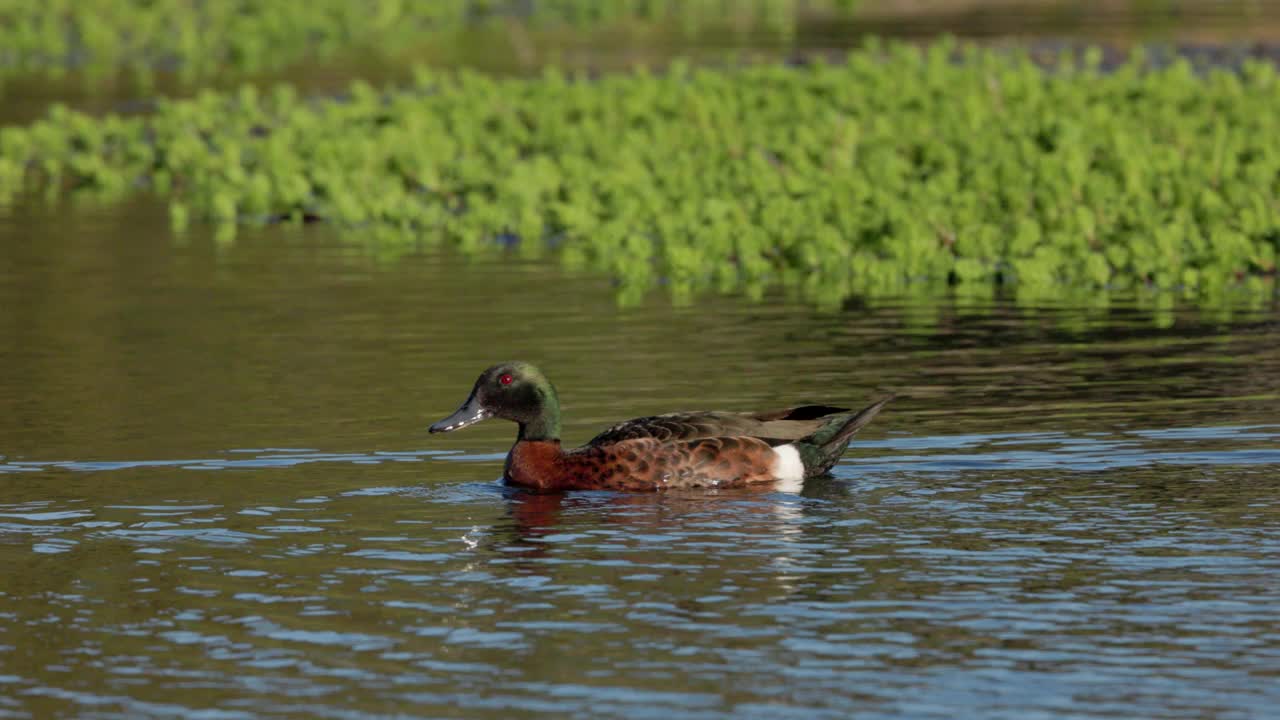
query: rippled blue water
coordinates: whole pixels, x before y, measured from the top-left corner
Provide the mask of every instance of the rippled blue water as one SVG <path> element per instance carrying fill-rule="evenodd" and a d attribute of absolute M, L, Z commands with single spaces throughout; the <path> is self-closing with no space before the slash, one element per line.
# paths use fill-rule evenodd
<path fill-rule="evenodd" d="M 1276 502 L 1280 447 L 1280 336 L 1273 307 L 1225 316 L 1178 310 L 1157 322 L 1150 309 L 1123 304 L 1089 310 L 972 303 L 887 303 L 822 314 L 781 301 L 755 305 L 717 299 L 685 310 L 656 299 L 639 310 L 616 310 L 604 285 L 539 262 L 459 262 L 435 254 L 382 263 L 318 233 L 250 236 L 227 248 L 198 235 L 176 248 L 148 225 L 164 218 L 143 206 L 130 215 L 28 216 L 0 230 L 0 418 L 0 717 L 155 718 L 383 717 L 872 718 L 1265 718 L 1280 706 L 1280 511 Z M 424 427 L 455 408 L 483 366 L 509 356 L 537 360 L 561 388 L 569 443 L 623 418 L 684 407 L 762 408 L 812 400 L 858 403 L 891 388 L 903 394 L 861 434 L 832 476 L 786 490 L 534 495 L 497 482 L 513 429 L 491 422 L 441 438 Z M 42 243 L 17 243 L 15 228 L 34 229 Z"/>

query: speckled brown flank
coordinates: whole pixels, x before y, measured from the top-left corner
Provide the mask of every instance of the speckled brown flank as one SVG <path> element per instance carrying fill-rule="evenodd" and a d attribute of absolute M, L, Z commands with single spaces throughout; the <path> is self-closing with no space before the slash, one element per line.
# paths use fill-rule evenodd
<path fill-rule="evenodd" d="M 650 490 L 701 487 L 739 487 L 747 484 L 774 480 L 771 469 L 775 454 L 767 442 L 750 438 L 707 438 L 684 442 L 664 442 L 651 438 L 640 438 L 616 443 L 607 449 L 589 446 L 561 454 L 557 443 L 518 443 L 512 451 L 507 474 L 508 480 L 515 484 L 544 489 L 587 489 Z"/>

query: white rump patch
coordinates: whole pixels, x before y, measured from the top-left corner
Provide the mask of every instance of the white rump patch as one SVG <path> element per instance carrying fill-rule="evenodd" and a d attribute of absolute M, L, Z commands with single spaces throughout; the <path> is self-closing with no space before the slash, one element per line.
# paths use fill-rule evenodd
<path fill-rule="evenodd" d="M 804 466 L 797 449 L 792 443 L 773 447 L 776 456 L 773 470 L 773 474 L 778 483 L 777 490 L 785 492 L 799 492 L 804 478 Z"/>

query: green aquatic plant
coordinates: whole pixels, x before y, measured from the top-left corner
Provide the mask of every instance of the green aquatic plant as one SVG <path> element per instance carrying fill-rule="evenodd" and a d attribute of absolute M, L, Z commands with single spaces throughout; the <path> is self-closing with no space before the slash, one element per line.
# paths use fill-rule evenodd
<path fill-rule="evenodd" d="M 587 79 L 549 70 L 536 79 L 496 78 L 475 73 L 419 70 L 412 86 L 383 90 L 358 81 L 341 98 L 307 99 L 285 85 L 270 91 L 203 92 L 191 100 L 163 101 L 152 115 L 92 117 L 59 107 L 30 127 L 0 129 L 0 199 L 38 188 L 123 194 L 145 189 L 168 198 L 175 229 L 193 222 L 218 222 L 229 240 L 237 223 L 327 221 L 365 242 L 414 248 L 443 241 L 470 254 L 513 245 L 533 255 L 553 245 L 569 265 L 610 273 L 630 301 L 657 284 L 684 302 L 704 292 L 742 292 L 753 297 L 779 287 L 829 305 L 845 298 L 1004 287 L 1031 301 L 1077 291 L 1172 292 L 1210 303 L 1235 293 L 1273 293 L 1280 234 L 1280 78 L 1269 63 L 1197 74 L 1185 61 L 1154 70 L 1139 55 L 1113 73 L 1100 72 L 1096 55 L 1062 61 L 1047 71 L 1020 54 L 939 43 L 926 49 L 873 45 L 840 63 L 713 70 L 677 64 L 662 74 L 639 72 Z"/>

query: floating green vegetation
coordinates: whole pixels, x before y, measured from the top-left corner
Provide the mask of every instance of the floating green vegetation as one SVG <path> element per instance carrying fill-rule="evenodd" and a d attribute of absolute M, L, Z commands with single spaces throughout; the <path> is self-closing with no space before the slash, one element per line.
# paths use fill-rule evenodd
<path fill-rule="evenodd" d="M 513 20 L 536 27 L 676 24 L 690 31 L 709 25 L 758 26 L 785 34 L 793 32 L 800 13 L 849 13 L 858 0 L 310 0 L 306 2 L 247 0 L 0 0 L 0 78 L 76 75 L 95 85 L 121 74 L 149 87 L 157 72 L 169 72 L 188 84 L 231 73 L 241 77 L 343 52 L 393 54 L 468 27 Z"/>
<path fill-rule="evenodd" d="M 871 46 L 837 65 L 753 66 L 727 72 L 676 66 L 667 72 L 571 78 L 550 70 L 534 81 L 419 70 L 415 85 L 386 92 L 357 82 L 343 98 L 308 100 L 284 86 L 262 95 L 252 87 L 161 104 L 153 116 L 96 118 L 57 107 L 33 127 L 0 129 L 0 203 L 26 191 L 90 191 L 114 197 L 147 188 L 169 198 L 174 226 L 213 221 L 230 237 L 237 223 L 318 220 L 336 223 L 372 243 L 413 248 L 443 240 L 467 252 L 485 252 L 505 243 L 534 254 L 553 245 L 570 265 L 611 272 L 628 300 L 661 283 L 682 299 L 707 291 L 761 293 L 782 286 L 825 304 L 854 295 L 988 294 L 1001 285 L 1030 300 L 1152 288 L 1216 303 L 1229 291 L 1259 297 L 1273 292 L 1280 233 L 1280 78 L 1269 63 L 1199 75 L 1184 61 L 1153 71 L 1138 56 L 1114 73 L 1099 72 L 1093 55 L 1046 70 L 1019 55 L 942 43 L 927 49 Z"/>

